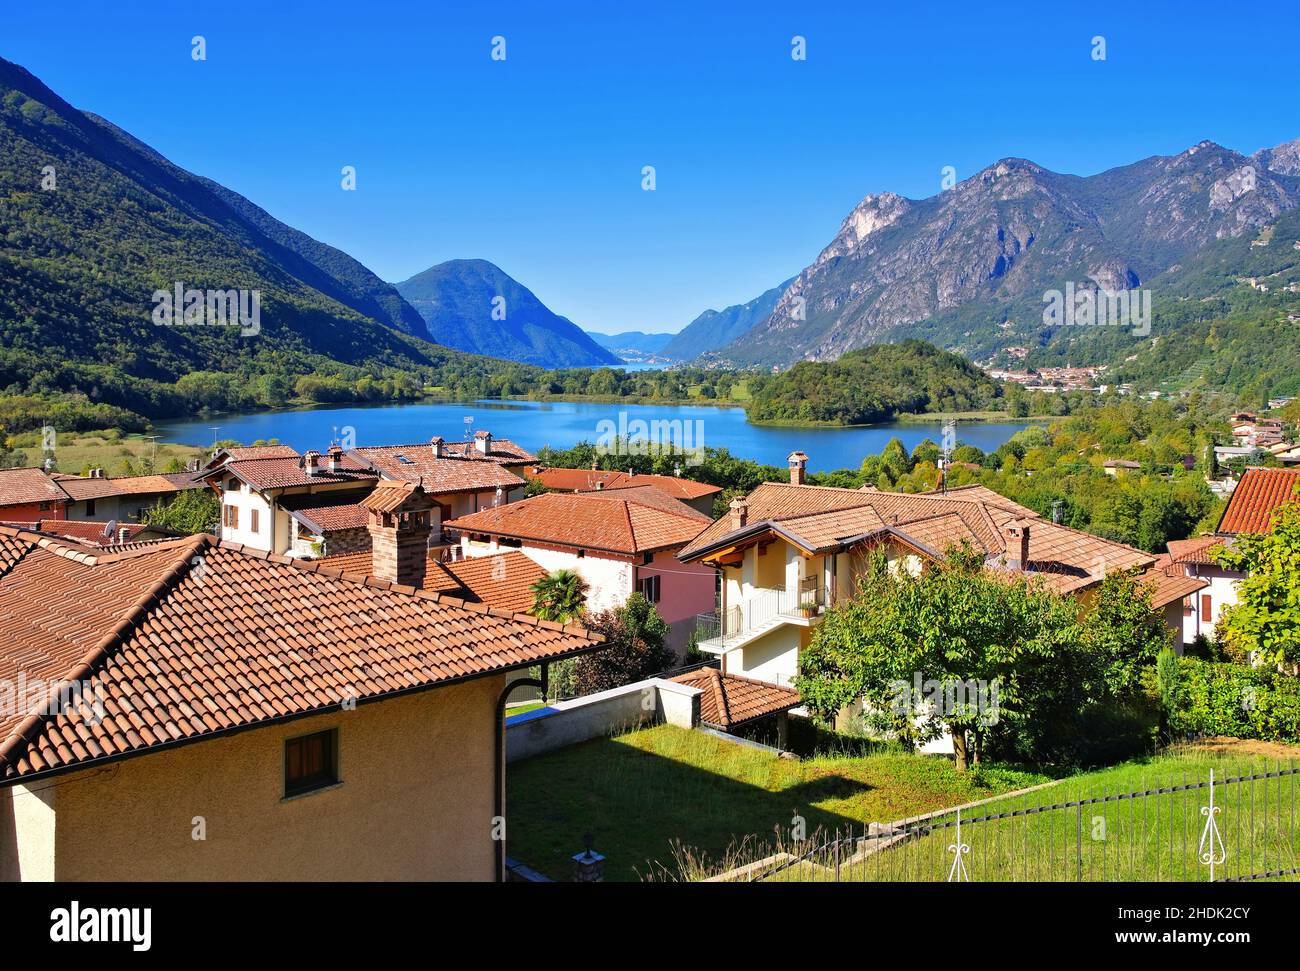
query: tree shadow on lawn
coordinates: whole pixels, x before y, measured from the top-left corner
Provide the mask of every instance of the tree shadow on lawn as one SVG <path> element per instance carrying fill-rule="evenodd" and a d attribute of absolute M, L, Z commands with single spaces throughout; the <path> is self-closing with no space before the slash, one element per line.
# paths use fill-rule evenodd
<path fill-rule="evenodd" d="M 678 841 L 696 856 L 718 862 L 747 837 L 758 848 L 791 843 L 797 814 L 807 837 L 819 831 L 861 832 L 862 822 L 812 805 L 849 799 L 874 789 L 869 783 L 832 773 L 784 784 L 802 773 L 801 765 L 736 745 L 740 752 L 719 751 L 736 777 L 604 737 L 511 765 L 507 785 L 508 855 L 558 880 L 571 880 L 571 856 L 584 848 L 584 835 L 591 833 L 593 849 L 605 855 L 607 880 L 638 880 L 662 866 L 675 873 L 673 842 Z M 735 744 L 719 740 L 715 744 L 729 748 Z"/>

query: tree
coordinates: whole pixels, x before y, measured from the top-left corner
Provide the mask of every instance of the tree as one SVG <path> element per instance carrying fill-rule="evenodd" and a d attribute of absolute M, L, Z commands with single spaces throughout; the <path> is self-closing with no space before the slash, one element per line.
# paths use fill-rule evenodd
<path fill-rule="evenodd" d="M 187 534 L 210 532 L 215 530 L 220 518 L 220 501 L 214 493 L 207 489 L 190 489 L 179 492 L 171 502 L 164 504 L 161 500 L 145 510 L 141 520 L 145 523 Z"/>
<path fill-rule="evenodd" d="M 1138 570 L 1109 572 L 1099 586 L 1084 628 L 1084 639 L 1088 659 L 1095 664 L 1095 683 L 1089 693 L 1092 697 L 1105 696 L 1114 699 L 1126 698 L 1139 689 L 1142 671 L 1151 665 L 1161 651 L 1172 649 L 1172 633 L 1152 607 L 1150 590 L 1140 582 Z"/>
<path fill-rule="evenodd" d="M 633 593 L 621 607 L 588 615 L 584 623 L 589 629 L 604 636 L 607 647 L 578 659 L 576 673 L 579 694 L 588 694 L 618 687 L 645 679 L 669 667 L 674 659 L 673 652 L 664 644 L 670 630 L 652 603 L 639 593 Z"/>
<path fill-rule="evenodd" d="M 530 588 L 534 596 L 532 613 L 540 619 L 564 623 L 579 618 L 584 611 L 589 584 L 575 571 L 561 568 L 536 581 Z"/>
<path fill-rule="evenodd" d="M 916 575 L 890 567 L 877 550 L 857 597 L 829 611 L 800 660 L 800 674 L 796 682 L 807 708 L 826 719 L 860 699 L 878 716 L 887 711 L 896 731 L 911 742 L 938 735 L 941 727 L 951 733 L 958 771 L 965 771 L 972 754 L 978 762 L 984 738 L 995 725 L 1033 719 L 1035 712 L 1029 701 L 1043 692 L 1028 682 L 1043 677 L 1043 661 L 1073 653 L 1081 636 L 1075 603 L 1009 575 L 997 575 L 983 568 L 983 557 L 967 546 L 949 551 L 947 562 Z"/>
<path fill-rule="evenodd" d="M 1294 675 L 1300 667 L 1300 501 L 1293 500 L 1282 505 L 1274 516 L 1273 529 L 1269 534 L 1239 536 L 1234 547 L 1217 547 L 1209 553 L 1221 567 L 1247 573 L 1247 577 L 1237 583 L 1237 603 L 1227 609 L 1221 621 L 1221 629 L 1230 646 L 1238 651 L 1254 651 L 1266 662 L 1287 666 Z"/>

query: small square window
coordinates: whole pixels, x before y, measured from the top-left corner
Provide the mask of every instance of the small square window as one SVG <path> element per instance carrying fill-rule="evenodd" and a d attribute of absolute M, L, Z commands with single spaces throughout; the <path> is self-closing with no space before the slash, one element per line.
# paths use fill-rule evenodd
<path fill-rule="evenodd" d="M 661 592 L 661 579 L 659 575 L 651 575 L 640 578 L 638 585 L 639 592 L 641 592 L 650 603 L 659 603 Z"/>
<path fill-rule="evenodd" d="M 337 730 L 332 729 L 291 739 L 285 741 L 284 786 L 285 797 L 299 795 L 335 784 L 339 781 L 337 767 Z"/>

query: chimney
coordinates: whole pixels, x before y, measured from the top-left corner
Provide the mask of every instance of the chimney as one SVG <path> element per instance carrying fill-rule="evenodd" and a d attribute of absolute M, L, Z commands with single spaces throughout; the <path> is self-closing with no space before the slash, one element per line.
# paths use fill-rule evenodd
<path fill-rule="evenodd" d="M 475 447 L 478 452 L 485 456 L 489 454 L 491 449 L 492 438 L 491 433 L 485 430 L 481 430 L 475 433 Z"/>
<path fill-rule="evenodd" d="M 429 550 L 429 538 L 432 530 L 431 519 L 434 503 L 420 485 L 402 482 L 381 481 L 361 503 L 368 513 L 368 529 L 372 545 L 371 575 L 397 583 L 418 588 L 424 586 Z"/>
<path fill-rule="evenodd" d="M 343 451 L 340 445 L 334 444 L 329 447 L 327 451 L 328 466 L 329 472 L 336 472 L 340 470 L 343 456 Z"/>
<path fill-rule="evenodd" d="M 130 538 L 130 529 L 125 526 L 120 526 L 118 529 L 118 535 L 117 540 L 118 544 L 126 544 Z"/>
<path fill-rule="evenodd" d="M 746 526 L 748 515 L 748 504 L 746 499 L 742 497 L 738 497 L 733 499 L 729 506 L 729 515 L 730 521 L 729 526 L 731 530 L 737 530 Z"/>
<path fill-rule="evenodd" d="M 321 457 L 319 452 L 315 450 L 309 450 L 303 456 L 301 464 L 308 477 L 314 476 L 318 470 Z"/>
<path fill-rule="evenodd" d="M 440 436 L 434 436 L 430 442 L 432 452 L 434 459 L 439 459 L 443 458 L 443 451 L 444 439 Z"/>
<path fill-rule="evenodd" d="M 605 479 L 598 479 L 595 483 L 595 489 L 598 491 L 605 489 Z"/>
<path fill-rule="evenodd" d="M 794 451 L 789 455 L 787 460 L 789 465 L 790 473 L 790 484 L 795 485 L 801 485 L 805 484 L 806 472 L 806 468 L 808 460 L 808 456 L 801 451 Z"/>
<path fill-rule="evenodd" d="M 1006 563 L 1009 568 L 1019 571 L 1027 571 L 1029 565 L 1030 523 L 1025 520 L 1008 522 L 1003 529 L 1007 547 L 1006 558 Z"/>

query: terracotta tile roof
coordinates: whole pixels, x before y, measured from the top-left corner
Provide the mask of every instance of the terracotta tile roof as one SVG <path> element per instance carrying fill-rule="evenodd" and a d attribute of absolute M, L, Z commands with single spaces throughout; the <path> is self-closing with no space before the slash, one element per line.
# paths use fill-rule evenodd
<path fill-rule="evenodd" d="M 517 464 L 531 462 L 535 462 L 537 457 L 511 440 L 493 438 L 486 456 L 477 451 L 475 443 L 462 441 L 444 442 L 443 449 L 445 455 L 450 455 L 473 458 L 480 460 L 486 459 L 505 464 Z"/>
<path fill-rule="evenodd" d="M 287 495 L 280 497 L 278 504 L 310 532 L 318 534 L 363 527 L 368 524 L 368 512 L 360 502 L 370 493 L 350 490 L 329 490 L 298 495 Z"/>
<path fill-rule="evenodd" d="M 620 490 L 608 493 L 548 493 L 463 516 L 444 523 L 444 527 L 462 532 L 506 537 L 564 547 L 629 555 L 674 548 L 687 543 L 708 523 L 708 519 L 697 511 L 659 493 L 653 498 Z M 678 508 L 669 509 L 667 503 L 675 503 Z"/>
<path fill-rule="evenodd" d="M 561 625 L 379 580 L 349 578 L 321 563 L 303 564 L 199 535 L 124 552 L 94 552 L 30 533 L 0 529 L 0 678 L 85 683 L 89 698 L 102 701 L 102 718 L 87 718 L 73 706 L 49 706 L 45 697 L 0 718 L 0 778 L 12 779 L 124 756 L 237 728 L 328 709 L 354 698 L 360 703 L 399 693 L 527 666 L 593 648 L 600 639 L 579 627 Z"/>
<path fill-rule="evenodd" d="M 531 613 L 534 597 L 531 586 L 547 575 L 546 570 L 523 553 L 514 550 L 500 554 L 462 559 L 444 565 L 478 600 L 506 610 L 522 613 Z"/>
<path fill-rule="evenodd" d="M 633 474 L 621 471 L 535 467 L 523 470 L 527 478 L 539 481 L 544 487 L 557 491 L 589 491 L 652 486 L 677 499 L 693 499 L 722 492 L 720 487 L 680 477 L 649 474 Z"/>
<path fill-rule="evenodd" d="M 1167 555 L 1159 556 L 1155 565 L 1143 573 L 1138 580 L 1150 590 L 1152 608 L 1159 609 L 1180 600 L 1210 585 L 1208 580 L 1185 575 L 1180 568 L 1173 564 Z"/>
<path fill-rule="evenodd" d="M 1214 563 L 1209 554 L 1210 550 L 1226 545 L 1229 541 L 1223 537 L 1210 536 L 1192 538 L 1185 540 L 1174 540 L 1167 543 L 1168 553 L 1173 563 L 1189 563 L 1210 564 Z"/>
<path fill-rule="evenodd" d="M 432 552 L 426 570 L 424 589 L 453 594 L 467 600 L 518 613 L 531 613 L 533 601 L 531 585 L 546 575 L 546 571 L 523 553 L 513 550 L 505 553 L 470 558 L 450 563 L 441 562 Z M 372 555 L 370 550 L 327 556 L 320 562 L 324 565 L 351 575 L 367 576 L 372 574 Z"/>
<path fill-rule="evenodd" d="M 52 502 L 66 502 L 69 498 L 68 493 L 41 468 L 15 468 L 0 470 L 0 506 Z"/>
<path fill-rule="evenodd" d="M 374 469 L 388 480 L 422 482 L 425 491 L 430 494 L 491 491 L 500 488 L 507 490 L 523 485 L 523 480 L 495 460 L 448 455 L 444 446 L 444 457 L 436 458 L 429 443 L 417 445 L 365 447 L 350 451 L 347 456 Z"/>
<path fill-rule="evenodd" d="M 167 475 L 157 474 L 108 478 L 76 477 L 61 478 L 59 484 L 75 500 L 81 501 L 122 495 L 164 495 L 195 488 L 203 488 L 204 482 L 194 481 L 189 473 Z"/>
<path fill-rule="evenodd" d="M 1272 530 L 1272 517 L 1277 508 L 1288 501 L 1297 498 L 1296 491 L 1300 484 L 1300 469 L 1262 468 L 1253 467 L 1247 469 L 1232 494 L 1217 531 L 1226 534 L 1251 533 L 1266 533 Z"/>
<path fill-rule="evenodd" d="M 223 454 L 231 460 L 271 458 L 300 458 L 300 453 L 289 445 L 281 444 L 275 445 L 247 446 L 235 446 L 221 449 L 217 454 Z"/>
<path fill-rule="evenodd" d="M 706 667 L 673 677 L 672 681 L 701 689 L 700 704 L 701 721 L 708 726 L 728 730 L 755 719 L 797 707 L 801 702 L 799 693 L 794 689 L 735 675 L 722 675 L 718 668 Z"/>
<path fill-rule="evenodd" d="M 339 470 L 331 472 L 323 461 L 314 474 L 309 475 L 300 458 L 266 458 L 244 459 L 229 462 L 206 473 L 207 479 L 232 475 L 259 491 L 317 484 L 347 482 L 359 483 L 372 482 L 377 478 L 376 472 L 345 455 Z"/>
<path fill-rule="evenodd" d="M 941 555 L 950 547 L 967 540 L 995 566 L 1005 561 L 1007 552 L 1006 527 L 1019 521 L 1030 524 L 1029 572 L 1056 591 L 1067 592 L 1098 582 L 1107 571 L 1150 565 L 1154 555 L 1054 523 L 982 486 L 967 486 L 940 493 L 906 494 L 765 482 L 747 497 L 747 525 L 742 532 L 733 531 L 729 516 L 714 522 L 677 555 L 686 561 L 729 542 L 732 535 L 739 541 L 767 527 L 814 554 L 842 548 L 845 542 L 888 533 L 923 550 Z"/>
<path fill-rule="evenodd" d="M 128 542 L 142 533 L 149 533 L 159 537 L 172 538 L 180 534 L 168 529 L 141 523 L 117 523 L 111 532 L 107 531 L 108 523 L 101 521 L 61 520 L 48 519 L 31 522 L 4 522 L 0 524 L 45 535 L 75 540 L 80 543 L 97 547 L 120 547 L 117 540 L 123 530 L 127 530 Z"/>

